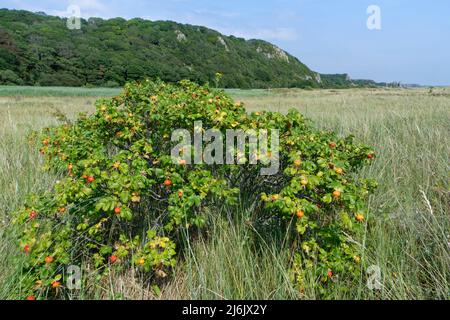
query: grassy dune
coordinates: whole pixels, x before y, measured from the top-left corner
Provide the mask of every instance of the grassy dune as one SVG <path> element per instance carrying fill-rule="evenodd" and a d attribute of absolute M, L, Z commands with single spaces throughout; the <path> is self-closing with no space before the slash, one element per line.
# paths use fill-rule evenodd
<path fill-rule="evenodd" d="M 228 90 L 233 97 L 244 102 L 248 110 L 273 110 L 283 112 L 290 108 L 297 108 L 321 128 L 333 129 L 342 134 L 353 134 L 360 140 L 375 147 L 377 159 L 372 166 L 364 170 L 360 175 L 376 178 L 380 187 L 370 199 L 370 220 L 364 239 L 366 249 L 363 257 L 360 282 L 344 287 L 336 286 L 333 298 L 394 299 L 450 298 L 450 189 L 449 185 L 450 125 L 450 89 L 441 88 L 430 91 L 426 89 L 399 89 L 305 90 Z M 73 298 L 101 298 L 240 299 L 281 299 L 316 298 L 316 291 L 298 293 L 291 283 L 289 271 L 289 257 L 283 241 L 283 234 L 260 234 L 251 227 L 252 213 L 242 209 L 239 221 L 229 221 L 227 212 L 228 208 L 217 208 L 217 212 L 211 213 L 211 233 L 207 239 L 199 239 L 187 245 L 188 249 L 175 270 L 175 277 L 161 287 L 161 293 L 138 284 L 139 280 L 132 275 L 116 275 L 101 286 L 84 289 Z M 28 192 L 49 189 L 57 178 L 42 172 L 37 151 L 29 148 L 26 135 L 33 130 L 59 123 L 55 114 L 61 112 L 73 119 L 78 112 L 92 111 L 95 96 L 112 96 L 116 89 L 30 88 L 1 87 L 0 92 L 0 250 L 0 298 L 13 298 L 18 262 L 12 259 L 17 255 L 17 250 L 11 238 L 9 213 L 20 205 Z M 381 290 L 372 290 L 367 285 L 373 278 L 374 267 L 380 270 Z"/>

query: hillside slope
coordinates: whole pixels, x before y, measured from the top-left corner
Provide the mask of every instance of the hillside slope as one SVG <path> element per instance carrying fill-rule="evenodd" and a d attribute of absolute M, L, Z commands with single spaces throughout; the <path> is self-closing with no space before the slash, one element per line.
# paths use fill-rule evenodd
<path fill-rule="evenodd" d="M 208 28 L 165 21 L 154 22 L 141 19 L 126 20 L 121 18 L 105 20 L 98 18 L 83 19 L 81 30 L 69 30 L 66 26 L 66 20 L 62 18 L 24 11 L 0 9 L 0 84 L 54 85 L 73 86 L 89 85 L 104 86 L 112 86 L 123 85 L 126 81 L 152 77 L 158 77 L 167 81 L 176 81 L 186 78 L 202 83 L 209 82 L 213 83 L 217 71 L 224 74 L 219 86 L 241 88 L 289 87 L 320 87 L 320 76 L 303 64 L 296 58 L 270 43 L 260 40 L 247 40 L 230 36 L 226 36 Z"/>

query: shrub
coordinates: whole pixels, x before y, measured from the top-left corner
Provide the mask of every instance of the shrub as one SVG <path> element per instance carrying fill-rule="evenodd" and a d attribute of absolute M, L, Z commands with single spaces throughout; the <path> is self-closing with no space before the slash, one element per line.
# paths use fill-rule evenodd
<path fill-rule="evenodd" d="M 40 76 L 39 81 L 39 85 L 44 86 L 68 86 L 77 87 L 83 85 L 83 83 L 81 79 L 74 75 L 67 72 L 64 72 L 60 71 L 62 72 L 50 73 L 52 74 L 46 73 L 42 73 Z"/>
<path fill-rule="evenodd" d="M 45 168 L 62 174 L 61 180 L 47 193 L 31 195 L 22 209 L 14 215 L 14 221 L 21 231 L 19 246 L 26 258 L 21 286 L 23 296 L 34 295 L 40 297 L 64 296 L 65 288 L 54 283 L 65 283 L 64 269 L 69 265 L 84 263 L 97 271 L 100 279 L 112 269 L 136 268 L 155 282 L 169 274 L 185 237 L 208 228 L 204 218 L 208 208 L 224 203 L 235 205 L 239 199 L 246 199 L 246 204 L 259 212 L 262 225 L 275 221 L 290 235 L 294 256 L 293 271 L 300 290 L 305 288 L 304 274 L 311 273 L 322 282 L 321 291 L 325 296 L 331 279 L 337 275 L 350 278 L 357 273 L 360 248 L 357 244 L 362 230 L 366 207 L 365 198 L 375 184 L 371 181 L 355 180 L 354 172 L 373 158 L 373 152 L 366 146 L 355 143 L 353 137 L 340 138 L 333 133 L 318 131 L 299 112 L 292 110 L 286 115 L 274 112 L 259 112 L 248 114 L 241 103 L 235 103 L 222 91 L 184 81 L 176 85 L 148 81 L 141 83 L 127 84 L 119 97 L 96 101 L 96 112 L 91 115 L 81 115 L 75 123 L 44 129 L 31 138 L 40 144 L 40 151 L 46 160 Z M 280 169 L 276 175 L 260 176 L 262 164 L 218 165 L 174 163 L 170 153 L 174 144 L 171 140 L 172 130 L 182 128 L 194 133 L 194 121 L 202 120 L 204 127 L 215 128 L 223 132 L 228 128 L 280 130 L 281 143 L 279 147 Z"/>
<path fill-rule="evenodd" d="M 0 70 L 0 84 L 7 85 L 23 85 L 23 81 L 17 74 L 10 70 Z"/>
<path fill-rule="evenodd" d="M 116 88 L 120 87 L 119 83 L 115 82 L 117 81 L 110 80 L 108 81 L 104 84 L 105 87 L 110 88 Z"/>

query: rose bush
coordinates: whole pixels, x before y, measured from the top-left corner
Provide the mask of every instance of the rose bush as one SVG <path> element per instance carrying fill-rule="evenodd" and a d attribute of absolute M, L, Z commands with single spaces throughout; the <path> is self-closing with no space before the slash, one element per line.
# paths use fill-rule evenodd
<path fill-rule="evenodd" d="M 204 216 L 205 211 L 223 202 L 233 207 L 243 194 L 248 204 L 260 212 L 263 220 L 277 220 L 291 236 L 295 258 L 292 267 L 299 290 L 304 290 L 306 273 L 311 273 L 322 282 L 321 289 L 325 295 L 331 279 L 336 276 L 349 277 L 358 273 L 361 248 L 358 244 L 366 215 L 366 197 L 375 185 L 373 181 L 355 179 L 354 173 L 373 158 L 374 153 L 369 147 L 354 142 L 353 137 L 340 138 L 335 133 L 316 130 L 301 114 L 294 110 L 285 115 L 275 112 L 247 113 L 241 103 L 235 103 L 226 93 L 187 81 L 176 84 L 146 81 L 126 85 L 120 97 L 96 101 L 96 112 L 91 115 L 81 115 L 75 122 L 44 129 L 30 139 L 39 144 L 40 152 L 45 158 L 45 168 L 63 176 L 47 193 L 30 195 L 22 209 L 14 214 L 14 222 L 20 230 L 19 249 L 26 256 L 21 279 L 22 297 L 65 297 L 65 268 L 70 265 L 89 265 L 100 277 L 113 268 L 135 268 L 147 274 L 150 281 L 169 275 L 176 262 L 176 254 L 186 230 L 201 230 L 208 228 Z M 194 132 L 194 121 L 202 121 L 203 127 L 214 128 L 223 132 L 227 129 L 278 129 L 280 133 L 279 157 L 280 169 L 276 175 L 260 176 L 262 164 L 218 165 L 174 163 L 171 155 L 173 130 L 181 128 Z"/>

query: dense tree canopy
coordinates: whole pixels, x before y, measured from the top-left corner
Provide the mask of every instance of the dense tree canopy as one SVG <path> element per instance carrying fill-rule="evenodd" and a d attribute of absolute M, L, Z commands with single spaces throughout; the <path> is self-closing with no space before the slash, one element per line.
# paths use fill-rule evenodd
<path fill-rule="evenodd" d="M 81 30 L 71 30 L 67 28 L 65 19 L 42 14 L 2 9 L 0 15 L 0 82 L 5 84 L 54 85 L 77 86 L 90 84 L 98 86 L 119 86 L 128 81 L 151 77 L 173 82 L 186 78 L 202 83 L 213 82 L 217 72 L 224 73 L 220 85 L 226 87 L 274 87 L 317 86 L 316 75 L 297 59 L 267 42 L 256 40 L 247 40 L 224 36 L 217 32 L 206 28 L 163 21 L 156 22 L 140 19 L 127 20 L 119 18 L 107 20 L 92 18 L 81 21 Z"/>
<path fill-rule="evenodd" d="M 216 73 L 224 74 L 219 84 L 222 87 L 245 88 L 291 87 L 344 87 L 352 84 L 345 75 L 321 75 L 312 71 L 297 59 L 270 43 L 260 40 L 247 40 L 230 36 L 225 36 L 211 29 L 167 21 L 154 22 L 137 18 L 129 20 L 118 18 L 106 20 L 98 18 L 82 19 L 80 30 L 69 30 L 66 19 L 45 14 L 23 11 L 0 9 L 0 84 L 56 86 L 120 86 L 129 81 L 151 78 L 158 78 L 171 82 L 187 79 L 201 83 L 214 83 Z"/>

